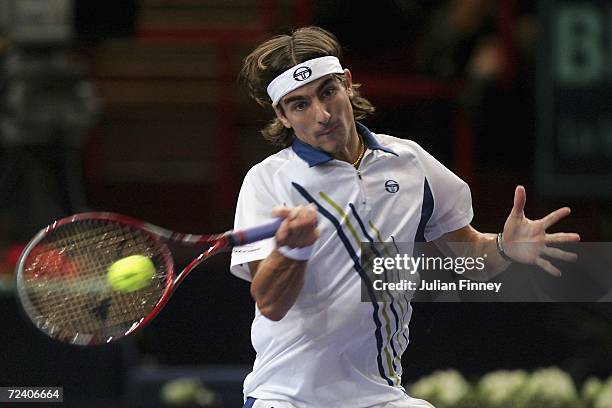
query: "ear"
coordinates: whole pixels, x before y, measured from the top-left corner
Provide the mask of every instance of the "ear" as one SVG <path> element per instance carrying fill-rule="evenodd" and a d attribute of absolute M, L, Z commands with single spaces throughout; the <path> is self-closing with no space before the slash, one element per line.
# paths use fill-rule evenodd
<path fill-rule="evenodd" d="M 289 121 L 285 115 L 283 110 L 279 103 L 278 105 L 273 108 L 277 117 L 285 127 L 289 129 L 290 128 L 292 127 Z"/>
<path fill-rule="evenodd" d="M 353 87 L 352 74 L 349 69 L 344 69 L 344 75 L 346 82 L 346 87 L 349 97 L 353 97 Z"/>

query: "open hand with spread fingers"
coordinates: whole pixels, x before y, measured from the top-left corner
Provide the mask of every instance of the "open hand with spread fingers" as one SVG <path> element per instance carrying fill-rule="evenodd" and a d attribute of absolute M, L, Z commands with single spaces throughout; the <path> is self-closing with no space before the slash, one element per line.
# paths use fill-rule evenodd
<path fill-rule="evenodd" d="M 537 220 L 531 220 L 526 217 L 524 211 L 526 200 L 526 192 L 524 186 L 516 186 L 513 207 L 504 225 L 502 240 L 504 252 L 511 260 L 526 264 L 535 264 L 550 274 L 557 277 L 561 276 L 560 270 L 551 263 L 547 258 L 569 262 L 576 262 L 577 254 L 548 246 L 548 244 L 556 244 L 580 241 L 580 236 L 576 233 L 546 233 L 547 229 L 570 214 L 571 210 L 567 207 L 560 208 Z"/>

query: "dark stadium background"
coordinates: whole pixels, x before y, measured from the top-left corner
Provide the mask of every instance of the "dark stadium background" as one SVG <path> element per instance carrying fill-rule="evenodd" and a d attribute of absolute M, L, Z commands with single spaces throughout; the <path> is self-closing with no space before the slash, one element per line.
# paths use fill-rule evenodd
<path fill-rule="evenodd" d="M 76 62 L 78 78 L 96 86 L 100 107 L 77 147 L 64 147 L 62 129 L 35 145 L 0 144 L 3 173 L 0 240 L 2 251 L 24 242 L 50 220 L 87 208 L 125 213 L 171 229 L 188 232 L 222 231 L 231 227 L 234 205 L 242 177 L 250 166 L 274 152 L 257 132 L 271 116 L 251 102 L 236 81 L 240 61 L 259 40 L 301 25 L 317 24 L 334 32 L 345 46 L 346 63 L 363 92 L 377 107 L 377 114 L 364 122 L 373 130 L 415 140 L 471 184 L 476 229 L 499 232 L 512 205 L 514 185 L 523 184 L 527 187 L 527 215 L 534 219 L 559 206 L 570 205 L 574 213 L 557 228 L 580 233 L 584 241 L 610 241 L 612 233 L 610 198 L 584 194 L 542 194 L 536 183 L 536 44 L 538 13 L 532 2 L 513 0 L 492 1 L 490 8 L 462 35 L 445 30 L 445 1 L 380 1 L 375 2 L 280 0 L 256 0 L 233 3 L 211 0 L 162 2 L 152 1 L 76 1 L 75 38 L 68 44 L 19 45 L 5 28 L 2 42 L 3 96 L 11 79 L 6 63 L 13 49 L 43 48 L 43 54 L 67 52 Z M 250 323 L 255 309 L 246 283 L 228 274 L 229 256 L 215 258 L 187 279 L 160 315 L 145 331 L 119 344 L 86 349 L 51 342 L 24 319 L 10 291 L 0 297 L 0 386 L 63 385 L 67 403 L 118 407 L 125 396 L 146 400 L 139 390 L 158 390 L 160 384 L 178 373 L 215 372 L 229 367 L 235 389 L 240 393 L 241 374 L 255 359 L 250 343 Z M 604 304 L 500 303 L 414 303 L 409 350 L 404 355 L 404 381 L 410 382 L 437 369 L 455 367 L 469 379 L 498 368 L 531 369 L 556 365 L 568 371 L 578 383 L 589 375 L 608 376 L 612 365 L 612 308 Z M 493 37 L 500 60 L 493 75 L 485 75 L 476 68 L 475 55 L 482 43 Z M 75 171 L 63 166 L 75 149 L 82 162 Z M 183 266 L 195 252 L 183 249 L 176 252 L 177 263 Z M 141 373 L 148 368 L 159 374 L 154 380 Z M 75 177 L 82 190 L 67 191 Z M 4 106 L 2 116 L 11 115 Z"/>

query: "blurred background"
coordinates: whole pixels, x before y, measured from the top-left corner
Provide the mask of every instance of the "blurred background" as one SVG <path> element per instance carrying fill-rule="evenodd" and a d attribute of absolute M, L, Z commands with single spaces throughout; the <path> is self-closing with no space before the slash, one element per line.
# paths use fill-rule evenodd
<path fill-rule="evenodd" d="M 0 386 L 63 386 L 65 406 L 162 406 L 183 401 L 188 406 L 241 406 L 242 381 L 255 357 L 250 342 L 250 323 L 255 309 L 246 283 L 228 274 L 229 256 L 219 256 L 188 278 L 159 317 L 144 332 L 119 344 L 84 350 L 51 342 L 23 319 L 11 288 L 15 262 L 24 244 L 40 229 L 56 218 L 91 209 L 124 213 L 173 230 L 198 233 L 230 229 L 241 179 L 249 168 L 275 151 L 257 133 L 272 116 L 251 101 L 235 80 L 243 58 L 263 39 L 312 23 L 334 32 L 345 48 L 344 63 L 378 111 L 364 123 L 375 132 L 413 139 L 469 183 L 472 190 L 476 229 L 499 232 L 512 205 L 515 184 L 527 186 L 527 216 L 536 219 L 565 204 L 574 211 L 557 229 L 579 232 L 584 241 L 612 241 L 612 73 L 612 8 L 609 1 L 431 0 L 326 1 L 288 0 L 1 0 L 0 11 Z M 407 384 L 440 369 L 454 368 L 470 380 L 494 370 L 559 366 L 579 388 L 590 377 L 607 378 L 612 372 L 612 307 L 607 304 L 479 303 L 416 303 L 411 328 L 411 343 L 404 357 L 404 379 Z M 195 252 L 176 252 L 177 265 L 183 266 Z"/>

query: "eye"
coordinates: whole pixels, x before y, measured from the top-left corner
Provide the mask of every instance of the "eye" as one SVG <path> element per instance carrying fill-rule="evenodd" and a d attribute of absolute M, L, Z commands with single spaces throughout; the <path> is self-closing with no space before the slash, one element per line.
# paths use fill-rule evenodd
<path fill-rule="evenodd" d="M 322 96 L 325 98 L 328 98 L 334 95 L 336 91 L 336 88 L 334 87 L 329 87 L 323 90 Z"/>
<path fill-rule="evenodd" d="M 297 102 L 292 105 L 292 110 L 297 111 L 301 111 L 305 110 L 307 106 L 305 102 Z"/>

